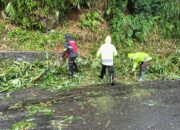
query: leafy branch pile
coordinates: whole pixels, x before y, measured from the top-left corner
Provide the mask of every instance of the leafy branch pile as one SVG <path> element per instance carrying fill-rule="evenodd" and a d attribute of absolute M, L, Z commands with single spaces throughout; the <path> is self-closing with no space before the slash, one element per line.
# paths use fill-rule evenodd
<path fill-rule="evenodd" d="M 96 59 L 94 60 L 86 58 L 78 58 L 78 63 L 80 67 L 79 72 L 75 74 L 73 79 L 67 80 L 67 64 L 62 64 L 61 62 L 57 61 L 50 60 L 42 62 L 36 62 L 32 63 L 26 62 L 2 62 L 0 70 L 1 71 L 0 78 L 0 92 L 8 90 L 8 91 L 22 88 L 31 87 L 37 87 L 51 89 L 51 90 L 55 89 L 66 89 L 81 86 L 85 86 L 95 84 L 105 83 L 109 81 L 108 75 L 103 81 L 97 78 L 100 73 L 100 67 L 101 69 L 100 61 Z M 153 79 L 157 78 L 166 79 L 180 79 L 180 71 L 178 67 L 180 63 L 180 54 L 178 51 L 174 54 L 169 54 L 166 59 L 160 56 L 156 55 L 151 63 L 150 67 L 148 70 L 148 75 L 147 79 Z M 134 77 L 130 74 L 132 67 L 132 63 L 127 57 L 126 53 L 128 53 L 129 51 L 125 53 L 124 52 L 120 53 L 118 57 L 115 58 L 115 67 L 116 81 L 121 83 L 121 80 L 129 82 L 135 81 Z M 138 73 L 137 76 L 138 78 Z"/>
<path fill-rule="evenodd" d="M 51 89 L 51 90 L 56 89 L 66 89 L 83 85 L 89 85 L 94 83 L 98 83 L 97 77 L 92 80 L 87 80 L 93 76 L 94 74 L 90 68 L 89 70 L 91 71 L 84 71 L 91 66 L 91 62 L 87 59 L 85 59 L 79 58 L 78 61 L 79 67 L 80 65 L 79 72 L 75 74 L 73 79 L 68 80 L 67 73 L 67 63 L 61 63 L 61 62 L 57 60 L 53 61 L 53 59 L 51 60 L 46 61 L 42 62 L 35 62 L 31 63 L 23 61 L 24 62 L 10 61 L 2 61 L 0 67 L 1 65 L 0 72 L 1 70 L 0 79 L 0 92 L 9 90 L 8 91 L 29 87 L 37 87 Z"/>
<path fill-rule="evenodd" d="M 163 79 L 169 80 L 170 79 L 180 79 L 180 72 L 179 68 L 180 60 L 180 53 L 179 51 L 175 51 L 177 52 L 174 52 L 174 54 L 168 54 L 168 56 L 166 57 L 158 56 L 157 55 L 153 61 L 152 65 L 149 70 L 149 73 L 151 73 L 155 75 L 157 75 Z"/>
<path fill-rule="evenodd" d="M 24 130 L 31 129 L 35 128 L 35 124 L 28 120 L 26 121 L 21 121 L 17 123 L 12 126 L 12 130 Z"/>
<path fill-rule="evenodd" d="M 50 75 L 59 75 L 63 76 L 65 72 L 65 69 L 59 64 L 54 63 L 54 64 L 47 61 L 45 62 L 37 62 L 32 64 L 28 62 L 18 62 L 14 61 L 13 63 L 11 62 L 10 61 L 11 65 L 10 64 L 6 69 L 6 66 L 7 62 L 3 62 L 2 65 L 0 79 L 0 91 L 5 91 L 3 90 L 9 89 L 11 90 L 25 87 L 29 87 L 33 86 L 38 82 L 44 78 L 46 78 Z"/>

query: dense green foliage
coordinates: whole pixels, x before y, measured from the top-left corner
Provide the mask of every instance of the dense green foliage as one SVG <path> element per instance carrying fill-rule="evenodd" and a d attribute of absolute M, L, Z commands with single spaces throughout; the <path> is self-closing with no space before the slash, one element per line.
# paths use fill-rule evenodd
<path fill-rule="evenodd" d="M 129 42 L 131 37 L 143 41 L 148 31 L 152 25 L 152 21 L 153 23 L 156 18 L 156 23 L 162 28 L 161 31 L 163 35 L 167 38 L 173 37 L 178 39 L 180 35 L 180 22 L 179 18 L 180 14 L 180 7 L 179 0 L 170 0 L 172 1 L 166 0 L 109 0 L 105 2 L 106 8 L 104 11 L 105 16 L 111 21 L 112 25 L 112 32 L 120 32 L 120 34 L 127 33 L 123 35 L 128 35 L 127 38 Z M 61 18 L 65 16 L 67 11 L 71 9 L 76 9 L 74 8 L 80 9 L 83 7 L 90 7 L 96 0 L 45 0 L 41 1 L 31 0 L 0 0 L 0 3 L 4 5 L 4 9 L 9 19 L 14 22 L 18 24 L 22 24 L 26 28 L 37 28 L 42 30 L 45 28 L 47 28 L 48 20 L 52 21 L 56 24 L 63 20 Z M 98 20 L 92 20 L 95 19 L 99 19 L 97 15 L 93 14 L 88 14 L 83 18 L 81 27 L 84 27 L 97 24 Z M 122 29 L 128 25 L 128 32 L 122 32 L 117 29 Z M 118 33 L 114 33 L 117 40 L 125 38 L 121 38 L 117 36 Z M 124 26 L 121 28 L 118 26 Z M 115 22 L 119 21 L 120 23 Z M 142 25 L 143 27 L 138 26 Z"/>
<path fill-rule="evenodd" d="M 135 39 L 141 42 L 142 42 L 146 41 L 146 37 L 149 32 L 150 32 L 152 28 L 155 23 L 153 18 L 149 17 L 145 18 L 144 16 L 140 15 L 136 16 L 136 17 L 129 15 L 126 16 L 126 15 L 119 10 L 118 11 L 117 9 L 116 14 L 117 12 L 116 17 L 113 18 L 111 22 L 111 28 L 112 34 L 114 37 L 115 43 L 119 44 L 122 43 L 126 45 L 127 46 L 132 46 L 133 42 L 133 39 Z"/>
<path fill-rule="evenodd" d="M 103 22 L 103 20 L 101 16 L 98 12 L 94 11 L 95 12 L 90 12 L 83 15 L 82 15 L 80 20 L 79 25 L 82 29 L 87 28 L 93 31 L 95 31 L 96 30 L 98 25 L 99 25 L 102 20 Z"/>
<path fill-rule="evenodd" d="M 142 41 L 146 38 L 145 37 L 154 23 L 161 27 L 161 32 L 165 38 L 169 38 L 171 37 L 179 39 L 180 35 L 179 26 L 180 28 L 180 23 L 179 19 L 180 13 L 180 5 L 178 0 L 170 0 L 172 1 L 166 0 L 126 0 L 122 1 L 116 0 L 111 0 L 106 9 L 106 16 L 111 19 L 112 28 L 112 32 L 116 32 L 114 34 L 116 44 L 117 42 L 121 40 L 125 42 L 124 38 L 125 36 L 128 42 L 127 44 L 131 44 L 129 42 L 129 37 L 132 41 L 132 38 L 138 39 L 138 40 Z M 128 30 L 124 30 L 125 27 Z"/>
<path fill-rule="evenodd" d="M 141 13 L 145 13 L 146 15 L 159 16 L 158 22 L 161 27 L 163 28 L 162 31 L 163 35 L 168 38 L 172 36 L 172 37 L 179 38 L 180 34 L 179 27 L 180 29 L 180 23 L 179 19 L 180 13 L 180 7 L 179 0 L 170 0 L 172 1 L 166 0 L 135 0 L 134 3 L 134 13 L 138 14 Z"/>
<path fill-rule="evenodd" d="M 59 22 L 60 19 L 64 16 L 67 11 L 73 8 L 76 8 L 81 9 L 81 7 L 90 7 L 90 6 L 93 2 L 93 0 L 44 0 L 40 1 L 34 0 L 25 0 L 27 1 L 21 0 L 0 0 L 0 4 L 1 2 L 5 7 L 5 11 L 10 19 L 10 20 L 14 22 L 14 23 L 21 24 L 26 28 L 37 28 L 42 30 L 42 29 L 46 28 L 47 24 L 46 26 L 49 17 L 52 16 L 54 17 L 54 22 Z"/>

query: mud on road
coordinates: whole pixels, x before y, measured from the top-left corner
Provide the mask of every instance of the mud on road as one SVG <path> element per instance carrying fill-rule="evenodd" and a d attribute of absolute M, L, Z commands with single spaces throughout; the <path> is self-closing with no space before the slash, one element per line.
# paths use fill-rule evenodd
<path fill-rule="evenodd" d="M 19 91 L 11 93 L 0 93 L 0 130 L 8 130 L 25 127 L 29 129 L 38 130 L 180 130 L 180 79 L 175 81 L 152 81 L 134 85 L 130 85 L 116 84 L 114 88 L 106 85 L 90 86 L 68 91 L 69 92 L 50 92 L 34 88 Z M 27 127 L 29 122 L 32 126 Z"/>

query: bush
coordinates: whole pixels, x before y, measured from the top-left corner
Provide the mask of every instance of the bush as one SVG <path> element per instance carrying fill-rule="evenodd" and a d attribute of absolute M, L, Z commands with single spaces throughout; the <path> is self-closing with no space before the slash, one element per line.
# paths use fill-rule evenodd
<path fill-rule="evenodd" d="M 152 17 L 146 17 L 142 15 L 133 16 L 131 15 L 125 15 L 122 11 L 118 10 L 115 12 L 117 12 L 113 19 L 111 21 L 111 30 L 116 44 L 121 43 L 126 46 L 132 46 L 133 42 L 133 39 L 135 39 L 141 42 L 144 42 L 146 39 L 147 34 L 149 33 L 154 24 L 154 18 Z"/>
<path fill-rule="evenodd" d="M 96 11 L 92 12 L 90 12 L 82 15 L 78 25 L 79 25 L 79 27 L 83 28 L 81 29 L 87 28 L 93 31 L 95 31 L 95 30 L 102 20 L 103 20 L 100 14 Z"/>
<path fill-rule="evenodd" d="M 158 18 L 158 21 L 156 21 L 160 27 L 160 29 L 165 39 L 166 38 L 175 38 L 179 39 L 180 37 L 180 22 L 179 17 L 180 13 L 179 8 L 179 1 L 177 0 L 170 0 L 172 1 L 166 0 L 120 0 L 122 1 L 116 0 L 111 0 L 106 9 L 106 13 L 105 13 L 108 17 L 106 18 L 111 18 L 111 20 L 115 18 L 113 17 L 117 17 L 117 10 L 119 10 L 123 13 L 127 15 L 131 15 L 131 17 L 139 15 L 144 17 L 147 18 L 147 21 L 151 20 L 148 18 L 150 17 L 154 17 Z"/>
<path fill-rule="evenodd" d="M 7 15 L 10 19 L 14 23 L 23 25 L 24 28 L 33 29 L 38 29 L 42 30 L 47 29 L 47 21 L 50 20 L 52 21 L 49 16 L 53 16 L 54 17 L 53 20 L 58 23 L 61 18 L 65 16 L 65 14 L 69 9 L 76 8 L 80 9 L 82 7 L 90 7 L 94 0 L 50 0 L 36 1 L 38 0 L 25 0 L 27 1 L 21 0 L 11 0 L 3 1 L 5 0 L 0 0 L 0 1 L 5 7 L 5 11 Z"/>

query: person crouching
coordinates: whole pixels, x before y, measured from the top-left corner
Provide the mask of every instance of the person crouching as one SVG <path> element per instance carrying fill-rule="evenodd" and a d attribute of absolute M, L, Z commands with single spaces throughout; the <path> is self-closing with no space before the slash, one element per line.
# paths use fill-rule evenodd
<path fill-rule="evenodd" d="M 150 61 L 152 60 L 152 58 L 149 54 L 142 52 L 138 52 L 134 53 L 130 53 L 129 52 L 128 57 L 133 60 L 133 65 L 132 72 L 136 72 L 135 71 L 139 63 L 140 70 L 140 74 L 139 75 L 140 77 L 138 81 L 144 81 L 145 77 L 145 73 Z"/>

